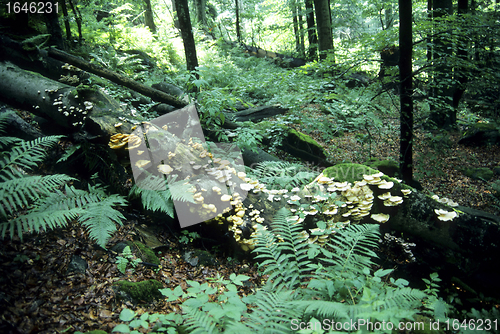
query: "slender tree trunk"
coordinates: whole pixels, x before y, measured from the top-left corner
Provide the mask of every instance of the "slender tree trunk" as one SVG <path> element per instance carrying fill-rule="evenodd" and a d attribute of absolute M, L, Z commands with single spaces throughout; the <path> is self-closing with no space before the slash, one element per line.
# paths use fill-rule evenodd
<path fill-rule="evenodd" d="M 176 0 L 171 0 L 172 6 L 172 10 L 174 13 L 173 20 L 174 22 L 174 26 L 175 28 L 180 30 L 180 25 L 177 14 L 174 14 L 177 13 Z"/>
<path fill-rule="evenodd" d="M 314 9 L 313 0 L 305 0 L 306 15 L 307 29 L 308 35 L 309 49 L 308 56 L 309 60 L 317 60 L 317 52 L 318 44 L 317 46 L 318 41 L 316 32 L 316 28 L 314 14 Z"/>
<path fill-rule="evenodd" d="M 465 91 L 468 78 L 464 68 L 459 65 L 454 68 L 455 78 L 457 84 L 455 90 L 453 94 L 453 107 L 455 110 L 455 114 L 459 104 L 459 103 Z M 465 63 L 468 59 L 468 55 L 469 45 L 468 41 L 470 37 L 462 35 L 458 37 L 457 46 L 457 56 L 461 62 Z M 458 13 L 458 18 L 460 21 L 460 25 L 465 28 L 466 23 L 463 15 L 468 12 L 468 0 L 458 0 L 458 5 L 457 9 Z"/>
<path fill-rule="evenodd" d="M 207 27 L 206 12 L 206 0 L 195 0 L 196 16 L 198 25 L 203 28 Z"/>
<path fill-rule="evenodd" d="M 151 1 L 149 0 L 144 0 L 146 8 L 145 11 L 145 21 L 146 25 L 150 30 L 152 34 L 156 33 L 156 26 L 154 22 L 153 12 L 152 10 Z"/>
<path fill-rule="evenodd" d="M 314 4 L 316 17 L 319 45 L 320 59 L 326 59 L 327 55 L 330 51 L 333 55 L 333 37 L 331 27 L 331 19 L 329 1 L 327 0 L 314 0 Z"/>
<path fill-rule="evenodd" d="M 182 37 L 184 46 L 186 61 L 188 71 L 194 71 L 198 65 L 195 43 L 193 35 L 191 22 L 190 19 L 189 9 L 187 0 L 174 0 L 180 27 Z"/>
<path fill-rule="evenodd" d="M 47 29 L 48 32 L 51 36 L 50 40 L 50 44 L 58 47 L 59 49 L 64 50 L 65 48 L 64 43 L 61 26 L 60 26 L 56 9 L 57 0 L 50 0 L 52 5 L 52 9 L 51 13 L 46 13 L 44 16 Z"/>
<path fill-rule="evenodd" d="M 453 78 L 452 69 L 449 63 L 449 58 L 453 52 L 452 45 L 450 40 L 451 36 L 451 31 L 448 33 L 441 33 L 433 37 L 433 58 L 434 68 L 433 75 L 434 79 L 431 83 L 431 94 L 435 102 L 430 104 L 431 113 L 429 118 L 430 124 L 440 128 L 446 128 L 453 127 L 456 123 L 456 112 L 452 106 L 453 84 Z M 433 0 L 433 20 L 446 17 L 452 13 L 452 0 Z M 436 25 L 442 29 L 445 25 L 440 22 L 439 25 L 436 21 Z"/>
<path fill-rule="evenodd" d="M 240 28 L 240 24 L 239 9 L 239 5 L 238 0 L 235 0 L 235 5 L 236 23 L 236 29 L 237 41 L 240 43 L 242 43 L 241 33 Z"/>
<path fill-rule="evenodd" d="M 400 97 L 401 110 L 400 115 L 400 169 L 402 178 L 405 183 L 411 185 L 413 182 L 413 161 L 412 156 L 413 134 L 413 108 L 412 93 L 413 93 L 412 84 L 412 0 L 399 0 L 399 16 L 400 20 L 399 37 L 400 56 L 399 61 L 401 90 Z"/>
<path fill-rule="evenodd" d="M 79 44 L 81 44 L 83 40 L 82 29 L 82 17 L 77 7 L 75 7 L 72 0 L 68 0 L 70 6 L 74 14 L 76 23 L 77 23 L 77 27 L 79 36 Z"/>
<path fill-rule="evenodd" d="M 297 4 L 298 16 L 299 33 L 300 37 L 300 47 L 299 54 L 301 58 L 305 59 L 305 40 L 304 23 L 303 12 L 301 3 L 298 1 L 295 3 Z"/>
<path fill-rule="evenodd" d="M 297 5 L 296 0 L 291 0 L 290 3 L 290 7 L 292 16 L 293 28 L 295 40 L 295 49 L 298 54 L 300 54 L 300 35 L 298 20 L 298 16 Z"/>
<path fill-rule="evenodd" d="M 67 6 L 65 1 L 62 1 L 60 2 L 63 14 L 64 24 L 65 28 L 66 36 L 67 41 L 70 42 L 72 41 L 71 30 L 69 22 L 69 18 L 68 13 Z"/>

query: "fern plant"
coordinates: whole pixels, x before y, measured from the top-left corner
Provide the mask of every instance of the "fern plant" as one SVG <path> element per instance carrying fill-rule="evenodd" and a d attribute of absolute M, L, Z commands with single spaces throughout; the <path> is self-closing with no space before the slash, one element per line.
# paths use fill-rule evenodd
<path fill-rule="evenodd" d="M 27 172 L 32 170 L 46 158 L 46 150 L 57 144 L 61 136 L 47 136 L 30 141 L 16 140 L 6 137 L 0 137 L 0 145 L 10 145 L 10 149 L 0 153 L 0 233 L 4 238 L 8 231 L 11 238 L 17 233 L 21 240 L 24 232 L 36 232 L 65 226 L 68 222 L 76 219 L 89 230 L 90 237 L 96 240 L 98 244 L 104 247 L 109 237 L 116 229 L 115 223 L 120 223 L 124 216 L 112 207 L 126 205 L 125 199 L 117 195 L 108 196 L 100 186 L 89 186 L 88 191 L 75 189 L 67 184 L 75 179 L 64 174 L 46 175 L 29 175 Z M 5 123 L 8 115 L 1 115 L 0 120 L 0 131 Z"/>
<path fill-rule="evenodd" d="M 139 185 L 135 184 L 130 191 L 129 196 L 133 198 L 140 197 L 142 203 L 145 209 L 153 211 L 153 212 L 158 211 L 165 213 L 173 218 L 175 213 L 173 200 L 177 201 L 195 203 L 191 186 L 184 181 L 177 181 L 161 176 L 150 174 L 140 181 Z"/>
<path fill-rule="evenodd" d="M 323 326 L 319 333 L 337 328 L 331 327 L 333 321 L 344 323 L 357 322 L 364 319 L 374 322 L 390 322 L 396 326 L 399 321 L 412 319 L 415 315 L 424 311 L 422 301 L 427 302 L 429 296 L 425 292 L 407 287 L 408 282 L 402 279 L 383 279 L 393 270 L 372 270 L 373 264 L 372 259 L 376 256 L 373 250 L 377 245 L 379 236 L 378 225 L 353 225 L 337 231 L 326 245 L 321 247 L 308 242 L 301 232 L 303 227 L 291 219 L 288 210 L 280 209 L 271 225 L 272 230 L 261 228 L 257 230 L 255 252 L 265 275 L 269 275 L 266 284 L 254 294 L 242 298 L 238 297 L 236 289 L 228 282 L 224 282 L 223 294 L 218 297 L 209 297 L 221 290 L 205 284 L 190 283 L 193 287 L 184 292 L 180 286 L 173 290 L 167 289 L 161 291 L 172 301 L 183 298 L 182 306 L 184 322 L 192 333 L 215 333 L 226 332 L 253 333 L 291 333 L 298 329 L 292 326 L 299 323 L 319 323 Z M 242 304 L 238 304 L 240 299 L 246 306 L 246 311 Z"/>
<path fill-rule="evenodd" d="M 317 175 L 304 167 L 304 166 L 300 164 L 281 161 L 265 161 L 253 166 L 253 169 L 247 169 L 247 174 L 257 179 L 261 182 L 266 184 L 267 189 L 285 189 L 290 190 L 294 187 L 298 187 L 310 183 Z"/>

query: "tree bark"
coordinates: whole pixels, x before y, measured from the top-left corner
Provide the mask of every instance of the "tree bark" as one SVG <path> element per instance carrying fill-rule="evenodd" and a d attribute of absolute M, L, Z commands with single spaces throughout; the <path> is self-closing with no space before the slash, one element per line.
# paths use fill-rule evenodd
<path fill-rule="evenodd" d="M 154 18 L 152 9 L 151 2 L 150 0 L 144 0 L 146 8 L 145 11 L 144 16 L 145 14 L 145 21 L 146 25 L 150 30 L 152 34 L 156 33 L 156 26 L 154 22 Z"/>
<path fill-rule="evenodd" d="M 180 27 L 183 41 L 186 60 L 187 70 L 191 72 L 195 70 L 198 65 L 195 43 L 193 35 L 191 22 L 190 17 L 188 4 L 187 0 L 174 0 Z"/>
<path fill-rule="evenodd" d="M 72 38 L 71 33 L 71 28 L 70 28 L 68 12 L 66 3 L 65 1 L 61 1 L 61 6 L 63 14 L 64 26 L 65 26 L 66 38 L 68 42 L 71 42 Z"/>
<path fill-rule="evenodd" d="M 413 163 L 412 159 L 413 127 L 412 72 L 412 0 L 399 0 L 399 7 L 400 27 L 399 34 L 400 54 L 399 61 L 401 90 L 400 88 L 400 101 L 401 105 L 400 118 L 400 168 L 403 181 L 410 186 L 413 182 Z"/>
<path fill-rule="evenodd" d="M 206 13 L 206 0 L 195 0 L 195 4 L 196 12 L 197 22 L 199 26 L 204 28 L 207 26 Z"/>
<path fill-rule="evenodd" d="M 236 29 L 237 41 L 242 44 L 242 40 L 240 28 L 240 23 L 239 8 L 239 4 L 238 0 L 235 0 L 235 5 L 236 25 Z"/>
<path fill-rule="evenodd" d="M 314 4 L 316 17 L 319 45 L 320 59 L 326 59 L 328 53 L 331 52 L 333 55 L 333 37 L 331 27 L 331 20 L 329 4 L 329 0 L 314 0 Z"/>
<path fill-rule="evenodd" d="M 456 112 L 452 107 L 453 83 L 453 78 L 452 69 L 448 63 L 448 58 L 453 54 L 452 45 L 450 39 L 451 34 L 440 33 L 434 36 L 432 42 L 433 46 L 432 59 L 435 67 L 433 75 L 434 79 L 431 83 L 431 96 L 435 98 L 436 103 L 430 103 L 431 112 L 429 120 L 433 125 L 439 128 L 447 128 L 454 127 L 456 123 Z M 452 13 L 453 9 L 451 0 L 433 0 L 433 20 L 440 18 L 444 18 Z M 443 22 L 439 26 L 443 27 Z"/>
<path fill-rule="evenodd" d="M 64 50 L 65 48 L 62 31 L 58 18 L 58 13 L 56 12 L 56 8 L 57 0 L 51 0 L 50 2 L 52 5 L 52 12 L 44 14 L 47 30 L 47 31 L 51 36 L 50 45 L 56 45 L 59 49 Z"/>
<path fill-rule="evenodd" d="M 314 16 L 314 9 L 313 0 L 305 0 L 306 16 L 307 27 L 309 47 L 308 58 L 310 60 L 317 60 L 317 52 L 318 44 L 317 46 L 318 41 Z"/>
<path fill-rule="evenodd" d="M 457 82 L 455 90 L 453 93 L 453 107 L 455 110 L 455 114 L 458 107 L 461 99 L 465 91 L 468 78 L 464 68 L 459 65 L 454 68 L 455 78 Z M 457 56 L 461 62 L 466 62 L 468 59 L 468 51 L 469 47 L 468 42 L 469 37 L 462 35 L 458 36 L 457 47 Z M 458 18 L 460 21 L 460 25 L 465 28 L 466 24 L 465 20 L 463 16 L 465 14 L 468 12 L 468 0 L 458 0 L 458 5 L 457 10 L 458 14 Z M 462 30 L 466 32 L 466 29 Z"/>
<path fill-rule="evenodd" d="M 48 55 L 54 58 L 71 64 L 84 70 L 105 78 L 116 83 L 134 90 L 159 102 L 163 102 L 179 108 L 181 108 L 187 105 L 186 103 L 175 98 L 165 93 L 139 83 L 129 78 L 95 65 L 76 57 L 56 49 L 50 49 Z"/>

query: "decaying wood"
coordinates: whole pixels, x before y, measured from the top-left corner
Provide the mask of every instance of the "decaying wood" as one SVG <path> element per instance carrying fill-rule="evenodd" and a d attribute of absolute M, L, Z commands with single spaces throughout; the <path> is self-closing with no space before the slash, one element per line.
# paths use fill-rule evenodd
<path fill-rule="evenodd" d="M 156 101 L 166 103 L 179 108 L 185 107 L 187 103 L 179 100 L 170 95 L 132 80 L 127 77 L 101 67 L 90 63 L 84 60 L 64 52 L 57 49 L 51 48 L 48 53 L 53 58 L 60 60 L 107 79 L 113 82 L 133 90 L 151 98 Z"/>
<path fill-rule="evenodd" d="M 129 117 L 130 122 L 126 121 L 123 109 L 117 101 L 95 89 L 85 88 L 76 88 L 63 83 L 46 78 L 36 73 L 26 71 L 8 62 L 0 62 L 0 99 L 16 107 L 24 109 L 55 123 L 68 131 L 77 132 L 83 130 L 91 136 L 109 136 L 118 132 L 130 132 L 136 121 Z"/>

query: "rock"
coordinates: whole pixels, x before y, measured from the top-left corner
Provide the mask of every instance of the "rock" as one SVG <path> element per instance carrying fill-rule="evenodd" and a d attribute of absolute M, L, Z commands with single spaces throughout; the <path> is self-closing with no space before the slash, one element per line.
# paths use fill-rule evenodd
<path fill-rule="evenodd" d="M 126 247 L 128 246 L 127 243 L 123 242 L 120 242 L 116 244 L 110 249 L 114 252 L 121 254 L 125 248 Z"/>
<path fill-rule="evenodd" d="M 88 266 L 87 262 L 80 257 L 81 256 L 73 255 L 67 269 L 66 274 L 67 275 L 74 273 L 79 274 L 85 274 L 86 270 Z"/>
<path fill-rule="evenodd" d="M 480 167 L 478 168 L 466 168 L 463 172 L 465 175 L 474 179 L 481 180 L 485 180 L 487 181 L 494 177 L 494 172 L 488 168 L 484 167 Z"/>
<path fill-rule="evenodd" d="M 363 164 L 366 165 L 370 167 L 378 170 L 389 176 L 394 177 L 399 170 L 399 165 L 396 161 L 388 159 L 386 160 L 381 160 L 374 158 L 373 158 Z"/>
<path fill-rule="evenodd" d="M 115 283 L 115 290 L 117 293 L 117 297 L 123 299 L 131 301 L 135 304 L 142 303 L 149 303 L 154 300 L 163 298 L 161 293 L 160 293 L 159 289 L 163 288 L 163 284 L 156 280 L 150 279 L 152 280 L 140 281 L 142 282 L 119 281 Z"/>
<path fill-rule="evenodd" d="M 261 106 L 242 110 L 237 112 L 231 113 L 225 113 L 225 116 L 233 121 L 237 122 L 241 122 L 250 121 L 257 122 L 265 118 L 273 117 L 277 115 L 283 114 L 287 112 L 289 108 L 283 108 L 279 106 L 269 105 L 265 106 Z"/>
<path fill-rule="evenodd" d="M 476 146 L 491 145 L 495 144 L 500 143 L 500 133 L 498 128 L 496 124 L 488 123 L 474 123 L 465 133 L 463 138 L 458 141 L 458 144 L 469 146 Z"/>
<path fill-rule="evenodd" d="M 201 250 L 195 250 L 193 251 L 187 251 L 183 254 L 183 258 L 185 261 L 193 266 L 201 265 L 202 266 L 216 266 L 219 264 L 218 262 L 209 252 Z"/>

